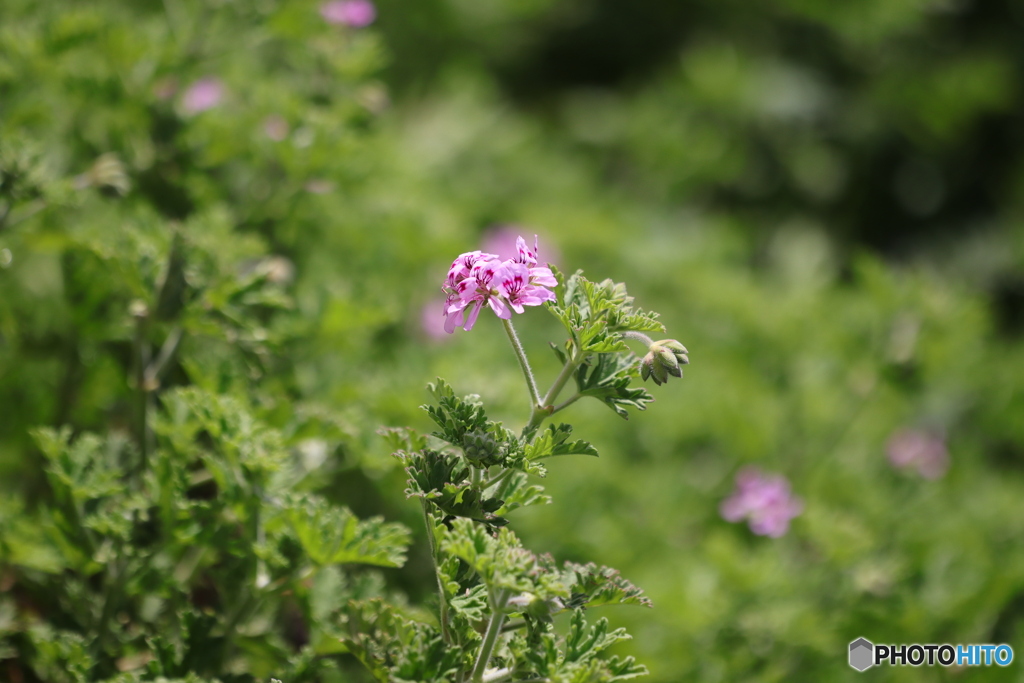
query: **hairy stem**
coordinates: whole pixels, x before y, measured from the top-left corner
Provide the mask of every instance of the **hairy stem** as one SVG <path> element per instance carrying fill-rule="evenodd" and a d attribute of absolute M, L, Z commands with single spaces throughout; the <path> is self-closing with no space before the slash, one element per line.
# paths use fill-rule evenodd
<path fill-rule="evenodd" d="M 504 609 L 509 598 L 510 589 L 500 589 L 494 597 L 491 604 L 492 612 L 477 659 L 474 666 L 471 676 L 473 683 L 483 683 L 484 679 L 483 674 L 486 669 L 502 629 L 505 618 Z"/>
<path fill-rule="evenodd" d="M 642 332 L 634 331 L 625 331 L 620 333 L 622 337 L 639 341 L 650 347 L 654 342 L 652 338 Z"/>
<path fill-rule="evenodd" d="M 440 571 L 437 544 L 434 534 L 434 525 L 431 519 L 428 509 L 428 504 L 426 500 L 421 500 L 424 520 L 426 527 L 427 535 L 439 593 L 440 609 L 439 622 L 440 620 L 441 631 L 444 642 L 451 643 L 451 637 L 448 627 L 448 607 L 444 588 Z"/>
<path fill-rule="evenodd" d="M 541 402 L 535 380 L 524 351 L 512 324 L 511 320 L 503 319 L 503 325 L 515 352 L 527 383 L 531 402 L 531 410 L 535 412 Z"/>

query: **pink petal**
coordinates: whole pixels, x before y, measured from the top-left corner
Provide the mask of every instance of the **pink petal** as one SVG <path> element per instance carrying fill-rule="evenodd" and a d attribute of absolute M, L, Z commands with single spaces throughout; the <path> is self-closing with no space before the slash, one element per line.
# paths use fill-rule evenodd
<path fill-rule="evenodd" d="M 503 300 L 497 297 L 490 297 L 488 300 L 488 304 L 498 317 L 503 319 L 507 319 L 511 318 L 511 313 Z"/>

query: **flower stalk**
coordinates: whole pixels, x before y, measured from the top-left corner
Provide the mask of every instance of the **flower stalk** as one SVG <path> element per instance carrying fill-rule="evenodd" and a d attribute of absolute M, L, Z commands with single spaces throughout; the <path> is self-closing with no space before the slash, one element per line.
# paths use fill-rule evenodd
<path fill-rule="evenodd" d="M 531 402 L 531 409 L 535 413 L 541 404 L 541 402 L 535 380 L 526 355 L 513 326 L 510 319 L 502 319 L 503 326 L 514 350 L 527 384 Z"/>

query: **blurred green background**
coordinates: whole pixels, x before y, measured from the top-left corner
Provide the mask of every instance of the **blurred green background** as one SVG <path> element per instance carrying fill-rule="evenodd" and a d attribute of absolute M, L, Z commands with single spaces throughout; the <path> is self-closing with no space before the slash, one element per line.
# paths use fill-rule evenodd
<path fill-rule="evenodd" d="M 652 681 L 991 680 L 1024 680 L 1020 661 L 1005 669 L 882 669 L 859 675 L 846 665 L 846 645 L 858 636 L 885 643 L 1008 643 L 1024 651 L 1024 0 L 777 0 L 761 3 L 700 0 L 379 0 L 375 23 L 359 28 L 325 22 L 318 2 L 207 0 L 48 2 L 5 0 L 0 7 L 0 412 L 0 596 L 14 605 L 20 573 L 62 571 L 32 557 L 33 513 L 48 496 L 30 427 L 63 425 L 103 433 L 125 432 L 132 420 L 131 302 L 141 299 L 154 311 L 177 234 L 202 255 L 186 262 L 185 332 L 163 387 L 194 385 L 236 396 L 288 436 L 290 448 L 326 458 L 316 474 L 317 490 L 357 512 L 407 523 L 416 538 L 407 567 L 386 572 L 388 584 L 428 603 L 433 585 L 418 509 L 403 497 L 404 475 L 375 431 L 383 424 L 427 429 L 424 383 L 443 375 L 462 393 L 477 393 L 514 429 L 527 418 L 521 376 L 497 321 L 486 315 L 471 333 L 441 334 L 441 283 L 451 259 L 507 232 L 540 236 L 541 254 L 563 270 L 626 282 L 639 307 L 661 311 L 670 336 L 686 343 L 692 360 L 684 379 L 653 390 L 658 402 L 626 423 L 598 404 L 577 403 L 565 416 L 603 457 L 556 462 L 544 483 L 555 502 L 511 517 L 527 546 L 562 559 L 610 564 L 648 592 L 656 607 L 606 611 L 635 637 L 623 651 L 649 666 Z M 718 509 L 747 463 L 786 476 L 805 507 L 785 537 L 769 540 L 721 519 Z M 886 447 L 902 429 L 929 435 L 948 451 L 949 469 L 933 480 L 891 465 Z M 535 308 L 515 322 L 545 386 L 558 370 L 546 344 L 561 341 L 556 319 Z M 235 299 L 216 289 L 259 266 L 289 303 Z M 0 619 L 0 634 L 49 615 L 44 611 Z"/>

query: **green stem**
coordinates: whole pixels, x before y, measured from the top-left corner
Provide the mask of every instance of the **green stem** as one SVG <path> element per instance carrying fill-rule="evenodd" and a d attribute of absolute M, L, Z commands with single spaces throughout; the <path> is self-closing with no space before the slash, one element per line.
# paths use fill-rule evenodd
<path fill-rule="evenodd" d="M 566 408 L 584 396 L 584 394 L 578 392 L 565 401 L 558 405 L 550 409 L 550 414 L 556 413 Z"/>
<path fill-rule="evenodd" d="M 483 673 L 486 669 L 502 629 L 505 618 L 504 610 L 511 591 L 503 588 L 499 590 L 491 604 L 492 614 L 477 658 L 471 675 L 473 683 L 484 683 Z"/>
<path fill-rule="evenodd" d="M 517 621 L 512 621 L 503 626 L 502 631 L 504 633 L 524 628 L 528 625 L 525 620 L 515 620 Z"/>
<path fill-rule="evenodd" d="M 537 407 L 541 404 L 539 394 L 533 374 L 524 351 L 511 322 L 511 320 L 503 319 L 503 325 L 515 352 L 528 386 L 531 402 L 531 409 L 535 412 Z"/>
<path fill-rule="evenodd" d="M 451 643 L 451 636 L 448 629 L 448 607 L 444 588 L 440 571 L 437 544 L 434 534 L 434 525 L 429 514 L 427 501 L 421 499 L 423 515 L 425 523 L 439 594 L 440 608 L 440 614 L 439 618 L 440 622 L 442 637 L 445 643 Z"/>
<path fill-rule="evenodd" d="M 158 387 L 160 375 L 163 371 L 176 352 L 183 336 L 183 331 L 181 327 L 177 326 L 169 333 L 156 358 L 145 368 L 143 377 L 147 391 L 155 391 Z"/>
<path fill-rule="evenodd" d="M 578 400 L 579 394 L 557 407 L 552 406 L 553 402 L 580 365 L 582 361 L 574 356 L 568 359 L 552 385 L 544 397 L 534 409 L 528 423 L 524 429 L 524 433 L 540 425 L 547 417 L 569 405 L 576 400 Z"/>
<path fill-rule="evenodd" d="M 150 350 L 146 340 L 146 335 L 148 324 L 148 310 L 142 302 L 138 301 L 132 304 L 131 313 L 135 319 L 135 331 L 133 341 L 133 369 L 135 388 L 135 404 L 136 435 L 140 453 L 140 468 L 144 467 L 148 456 L 149 435 L 148 414 L 149 394 L 146 384 L 146 369 L 150 362 Z"/>
<path fill-rule="evenodd" d="M 480 487 L 480 491 L 485 491 L 490 488 L 503 481 L 513 474 L 516 470 L 512 468 L 507 468 L 490 479 L 483 482 Z"/>

